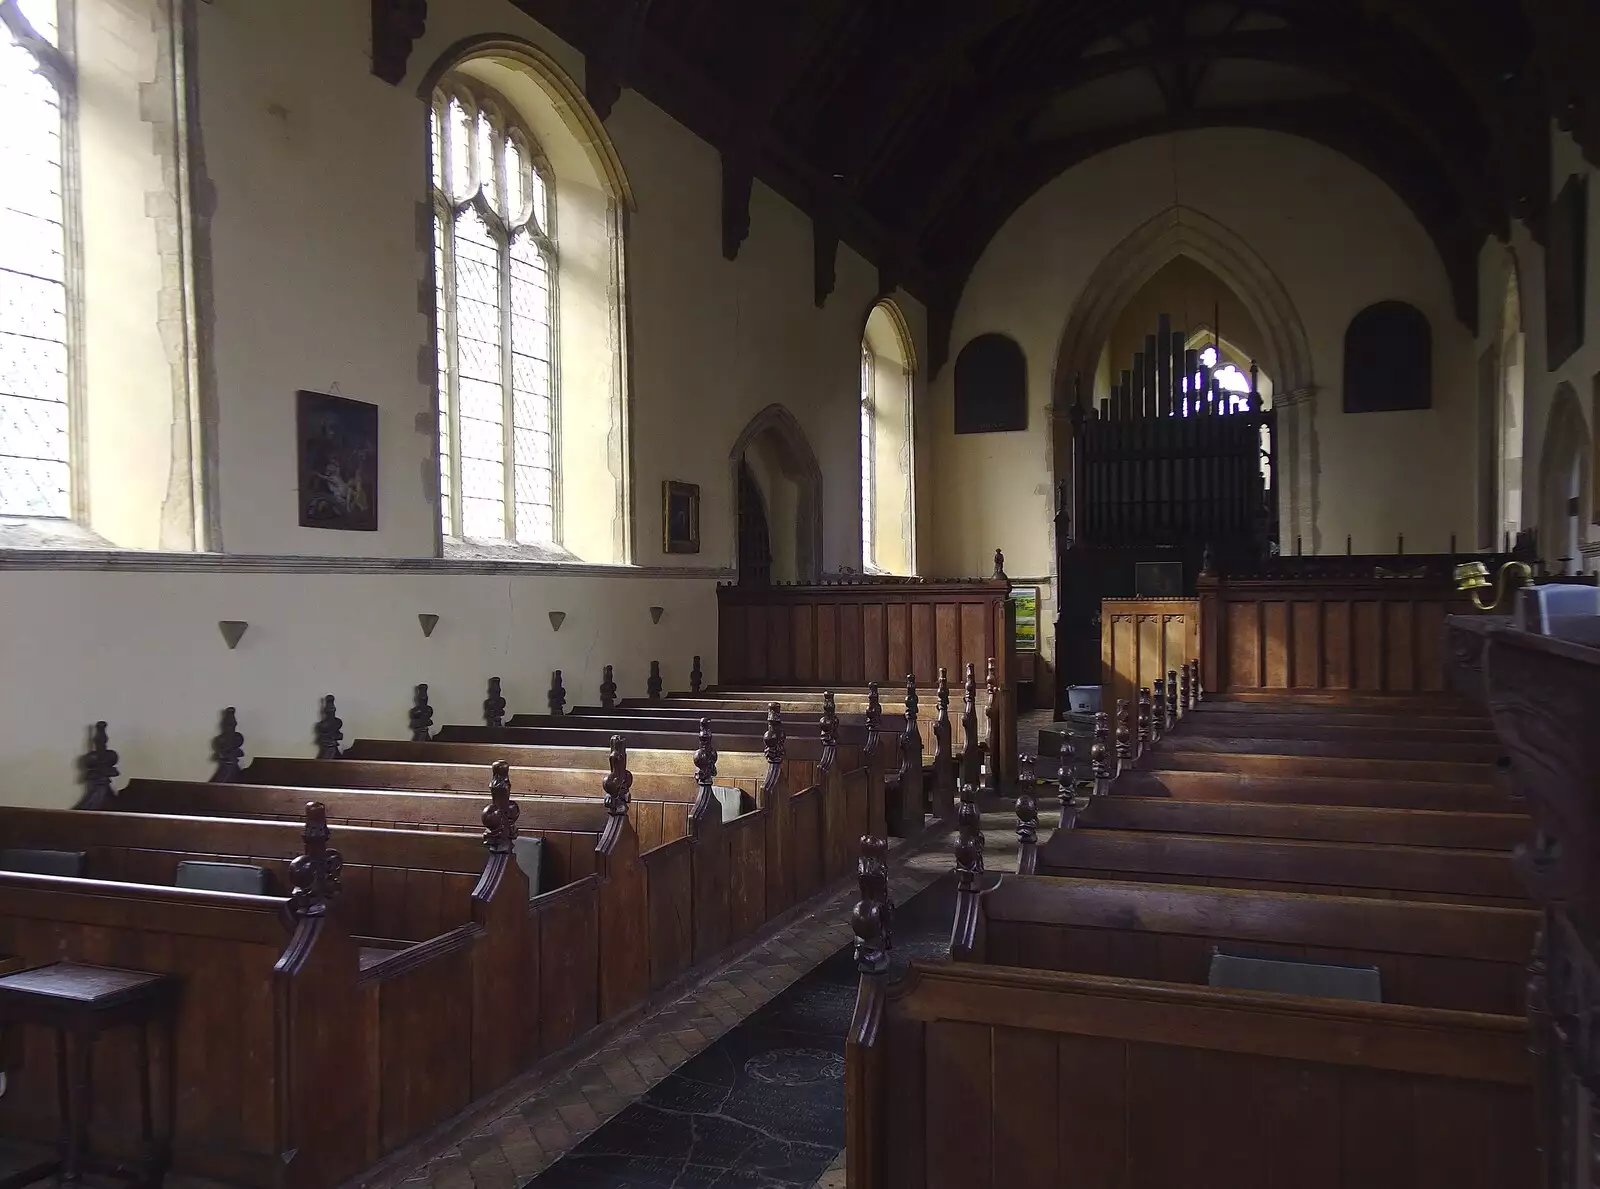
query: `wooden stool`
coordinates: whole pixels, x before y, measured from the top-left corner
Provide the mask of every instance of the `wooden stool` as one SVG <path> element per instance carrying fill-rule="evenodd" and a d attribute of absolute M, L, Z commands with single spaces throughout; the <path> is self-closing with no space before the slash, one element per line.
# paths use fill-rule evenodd
<path fill-rule="evenodd" d="M 59 1103 L 62 1131 L 59 1159 L 27 1168 L 0 1180 L 0 1189 L 17 1189 L 59 1172 L 62 1183 L 79 1182 L 85 1167 L 126 1177 L 149 1189 L 159 1186 L 167 1166 L 171 1124 L 168 1119 L 168 1139 L 158 1142 L 154 1134 L 148 1032 L 150 1022 L 159 1019 L 166 1025 L 168 1079 L 173 1076 L 173 1016 L 180 982 L 173 976 L 64 963 L 0 976 L 0 1023 L 37 1024 L 55 1030 Z M 93 1041 L 100 1032 L 125 1025 L 137 1029 L 142 1134 L 147 1156 L 144 1168 L 130 1169 L 117 1162 L 91 1156 L 87 1147 L 91 1103 L 90 1074 Z"/>

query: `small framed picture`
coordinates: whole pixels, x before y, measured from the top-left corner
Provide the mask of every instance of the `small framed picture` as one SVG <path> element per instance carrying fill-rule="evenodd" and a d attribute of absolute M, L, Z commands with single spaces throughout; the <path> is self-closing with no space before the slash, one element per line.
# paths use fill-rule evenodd
<path fill-rule="evenodd" d="M 664 552 L 671 554 L 696 554 L 700 552 L 700 488 L 698 484 L 664 481 L 663 489 Z"/>
<path fill-rule="evenodd" d="M 378 526 L 378 406 L 318 392 L 297 392 L 297 446 L 299 481 L 299 526 L 348 531 L 376 531 Z"/>
<path fill-rule="evenodd" d="M 1038 627 L 1040 588 L 1036 586 L 1012 586 L 1009 596 L 1016 610 L 1014 642 L 1015 651 L 1019 653 L 1035 653 L 1039 651 Z"/>

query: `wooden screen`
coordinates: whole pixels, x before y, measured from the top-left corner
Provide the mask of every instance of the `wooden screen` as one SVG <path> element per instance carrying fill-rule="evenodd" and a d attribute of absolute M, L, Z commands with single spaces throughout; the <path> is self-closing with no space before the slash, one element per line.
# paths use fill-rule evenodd
<path fill-rule="evenodd" d="M 1133 699 L 1138 689 L 1151 687 L 1171 670 L 1179 670 L 1199 653 L 1200 604 L 1196 598 L 1166 599 L 1107 599 L 1102 602 L 1101 620 L 1103 708 L 1110 712 L 1118 699 Z"/>
<path fill-rule="evenodd" d="M 1202 575 L 1198 581 L 1201 610 L 1201 652 L 1204 687 L 1209 691 L 1227 692 L 1271 689 L 1293 691 L 1414 692 L 1438 691 L 1446 689 L 1444 618 L 1472 609 L 1447 576 L 1342 578 L 1328 577 L 1233 579 Z"/>
<path fill-rule="evenodd" d="M 1016 756 L 1014 610 L 1006 580 L 927 582 L 911 579 L 803 586 L 719 587 L 719 684 L 791 685 L 858 689 L 875 680 L 883 686 L 885 707 L 899 705 L 894 690 L 912 673 L 925 691 L 936 683 L 940 667 L 948 670 L 957 709 L 965 664 L 974 664 L 981 687 L 989 658 L 995 658 L 1001 696 L 1001 771 L 1008 774 Z M 925 704 L 922 716 L 931 717 L 934 707 Z"/>

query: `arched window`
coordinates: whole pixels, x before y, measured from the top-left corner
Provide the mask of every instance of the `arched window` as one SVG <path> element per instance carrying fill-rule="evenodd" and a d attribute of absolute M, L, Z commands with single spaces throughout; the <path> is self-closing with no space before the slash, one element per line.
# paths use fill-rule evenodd
<path fill-rule="evenodd" d="M 860 418 L 862 570 L 893 574 L 915 574 L 915 505 L 913 391 L 915 359 L 910 333 L 900 309 L 886 299 L 873 307 L 866 321 L 861 345 Z"/>
<path fill-rule="evenodd" d="M 873 396 L 875 359 L 871 347 L 863 343 L 861 354 L 860 385 L 861 527 L 864 570 L 876 567 L 876 510 L 875 487 L 877 479 L 876 452 L 876 421 Z"/>
<path fill-rule="evenodd" d="M 1498 361 L 1499 377 L 1497 400 L 1498 501 L 1499 530 L 1489 547 L 1498 547 L 1515 538 L 1524 525 L 1523 466 L 1525 427 L 1525 343 L 1518 276 L 1513 261 L 1508 263 L 1505 292 L 1502 305 Z"/>
<path fill-rule="evenodd" d="M 552 178 L 539 146 L 502 99 L 478 83 L 450 75 L 433 93 L 432 125 L 439 414 L 440 518 L 446 536 L 543 544 L 554 541 L 558 370 L 555 331 L 556 248 Z"/>
<path fill-rule="evenodd" d="M 6 192 L 0 208 L 0 515 L 65 519 L 74 516 L 75 500 L 71 422 L 72 294 L 69 290 L 66 166 L 67 114 L 75 100 L 73 68 L 59 46 L 60 15 L 56 0 L 23 0 L 0 8 L 10 38 L 0 50 L 0 138 L 7 164 Z"/>

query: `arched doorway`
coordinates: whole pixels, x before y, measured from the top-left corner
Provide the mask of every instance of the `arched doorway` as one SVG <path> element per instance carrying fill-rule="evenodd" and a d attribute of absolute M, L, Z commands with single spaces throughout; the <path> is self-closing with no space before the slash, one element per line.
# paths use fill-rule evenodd
<path fill-rule="evenodd" d="M 730 453 L 730 483 L 737 514 L 733 557 L 742 583 L 748 573 L 751 581 L 790 581 L 813 582 L 819 580 L 822 549 L 821 471 L 809 442 L 794 415 L 780 404 L 770 405 L 757 414 L 739 435 Z M 767 542 L 763 554 L 754 514 L 758 507 Z M 747 564 L 746 551 L 756 551 Z"/>
<path fill-rule="evenodd" d="M 737 515 L 738 540 L 737 559 L 738 584 L 748 586 L 766 586 L 772 583 L 772 557 L 770 533 L 764 497 L 748 463 L 742 458 L 738 464 Z"/>

